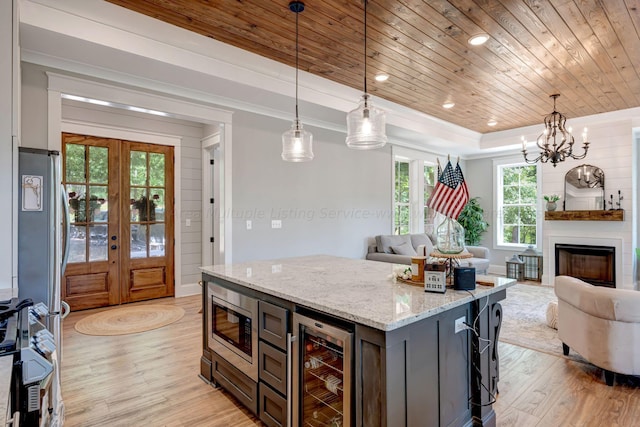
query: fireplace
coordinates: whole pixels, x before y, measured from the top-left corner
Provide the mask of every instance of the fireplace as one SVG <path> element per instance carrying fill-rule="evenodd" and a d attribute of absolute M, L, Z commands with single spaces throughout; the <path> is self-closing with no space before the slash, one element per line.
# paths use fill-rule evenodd
<path fill-rule="evenodd" d="M 597 286 L 616 287 L 615 247 L 571 244 L 557 244 L 555 246 L 555 275 L 565 275 L 575 277 Z"/>

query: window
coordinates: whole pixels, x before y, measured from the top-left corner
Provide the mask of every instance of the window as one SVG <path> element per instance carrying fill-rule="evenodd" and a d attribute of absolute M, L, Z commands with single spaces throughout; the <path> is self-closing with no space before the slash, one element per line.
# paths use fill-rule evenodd
<path fill-rule="evenodd" d="M 406 234 L 410 232 L 410 175 L 409 173 L 410 165 L 408 161 L 395 160 L 395 195 L 394 199 L 395 203 L 394 210 L 394 216 L 395 220 L 394 229 L 394 234 Z"/>
<path fill-rule="evenodd" d="M 427 202 L 435 186 L 435 183 L 438 178 L 436 175 L 436 169 L 433 165 L 424 164 L 423 169 L 423 178 L 424 198 L 423 202 L 424 224 L 424 231 L 428 234 L 434 234 L 435 229 L 434 222 L 436 218 L 436 212 L 427 206 Z"/>
<path fill-rule="evenodd" d="M 500 164 L 496 166 L 496 172 L 497 184 L 496 188 L 497 216 L 496 220 L 497 244 L 508 247 L 533 245 L 537 247 L 538 229 L 538 220 L 537 216 L 538 208 L 538 171 L 536 165 L 529 165 L 522 163 L 513 163 L 509 164 Z"/>
<path fill-rule="evenodd" d="M 435 213 L 425 205 L 434 187 L 437 178 L 435 167 L 432 163 L 419 159 L 402 156 L 396 156 L 394 163 L 394 234 L 419 233 L 423 232 L 432 233 L 434 229 L 434 223 Z"/>

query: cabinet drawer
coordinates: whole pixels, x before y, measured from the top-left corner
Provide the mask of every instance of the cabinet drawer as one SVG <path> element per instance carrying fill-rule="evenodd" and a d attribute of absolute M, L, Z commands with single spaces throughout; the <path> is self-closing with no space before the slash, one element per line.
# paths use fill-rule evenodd
<path fill-rule="evenodd" d="M 287 366 L 287 358 L 285 353 L 275 348 L 264 342 L 260 342 L 259 347 L 259 379 L 267 383 L 280 393 L 286 396 Z"/>
<path fill-rule="evenodd" d="M 289 314 L 289 310 L 285 309 L 264 301 L 259 301 L 259 337 L 264 340 L 281 349 L 286 351 L 286 338 L 289 331 L 289 324 L 288 320 Z"/>
<path fill-rule="evenodd" d="M 214 381 L 234 396 L 246 407 L 255 414 L 258 415 L 258 410 L 257 406 L 258 400 L 258 388 L 256 383 L 216 353 L 212 351 L 212 374 Z"/>
<path fill-rule="evenodd" d="M 287 400 L 263 383 L 259 383 L 259 419 L 269 427 L 287 427 Z"/>

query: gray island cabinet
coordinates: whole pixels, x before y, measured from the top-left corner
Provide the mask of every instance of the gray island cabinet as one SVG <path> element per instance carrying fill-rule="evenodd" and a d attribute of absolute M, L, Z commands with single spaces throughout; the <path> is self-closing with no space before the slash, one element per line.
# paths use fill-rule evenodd
<path fill-rule="evenodd" d="M 502 313 L 499 301 L 505 298 L 507 289 L 515 280 L 481 275 L 482 282 L 493 282 L 494 286 L 478 286 L 472 291 L 447 290 L 444 294 L 424 292 L 423 288 L 392 281 L 393 264 L 320 255 L 203 267 L 203 354 L 201 360 L 201 377 L 227 390 L 269 426 L 354 426 L 363 427 L 496 426 L 492 405 L 498 390 L 498 339 Z M 322 408 L 323 398 L 317 398 L 317 409 L 298 397 L 311 387 L 301 382 L 306 375 L 305 365 L 314 380 L 318 378 L 326 396 L 336 398 L 326 411 Z M 304 337 L 296 317 L 312 319 L 311 341 Z M 255 302 L 253 312 L 232 304 L 246 297 Z M 318 336 L 324 356 L 313 356 L 314 336 Z M 350 342 L 317 332 L 339 330 Z M 317 374 L 319 362 L 326 363 L 331 374 Z M 233 303 L 221 307 L 220 295 Z M 339 362 L 329 366 L 329 355 Z M 340 414 L 329 419 L 327 410 Z"/>

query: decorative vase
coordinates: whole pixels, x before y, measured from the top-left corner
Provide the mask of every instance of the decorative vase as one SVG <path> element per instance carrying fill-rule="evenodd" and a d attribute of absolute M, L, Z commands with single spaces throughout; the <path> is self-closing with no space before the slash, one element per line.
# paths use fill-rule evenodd
<path fill-rule="evenodd" d="M 549 211 L 555 211 L 557 207 L 557 206 L 556 202 L 547 202 L 546 207 L 548 212 Z"/>
<path fill-rule="evenodd" d="M 436 245 L 439 252 L 446 254 L 454 254 L 462 252 L 464 250 L 465 236 L 464 228 L 454 219 L 448 217 L 437 227 L 437 240 Z"/>

